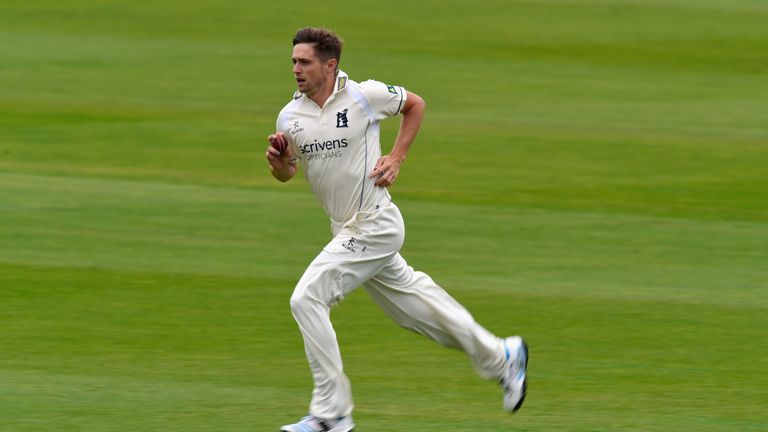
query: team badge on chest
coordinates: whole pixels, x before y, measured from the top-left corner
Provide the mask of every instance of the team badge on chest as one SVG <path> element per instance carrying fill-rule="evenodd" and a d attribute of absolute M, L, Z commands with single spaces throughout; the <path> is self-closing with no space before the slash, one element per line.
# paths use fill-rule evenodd
<path fill-rule="evenodd" d="M 347 115 L 348 109 L 345 108 L 342 112 L 337 112 L 337 123 L 336 127 L 339 128 L 349 128 Z"/>

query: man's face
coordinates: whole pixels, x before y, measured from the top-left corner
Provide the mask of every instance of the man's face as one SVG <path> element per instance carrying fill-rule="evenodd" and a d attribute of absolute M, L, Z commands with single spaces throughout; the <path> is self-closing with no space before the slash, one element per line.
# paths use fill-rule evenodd
<path fill-rule="evenodd" d="M 336 59 L 330 59 L 324 62 L 316 56 L 313 44 L 305 43 L 294 45 L 292 59 L 294 65 L 293 70 L 299 91 L 310 96 L 320 90 L 326 85 L 330 77 L 335 77 L 335 71 Z"/>

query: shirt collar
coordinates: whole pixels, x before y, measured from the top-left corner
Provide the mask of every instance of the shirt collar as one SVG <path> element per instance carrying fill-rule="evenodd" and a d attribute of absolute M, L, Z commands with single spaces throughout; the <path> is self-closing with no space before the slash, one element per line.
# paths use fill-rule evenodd
<path fill-rule="evenodd" d="M 349 80 L 347 73 L 339 69 L 334 85 L 334 90 L 331 95 L 331 97 L 335 96 L 339 92 L 345 89 Z M 304 94 L 297 90 L 296 90 L 293 96 L 293 99 L 297 99 L 301 98 Z"/>
<path fill-rule="evenodd" d="M 348 76 L 344 71 L 340 70 L 339 71 L 337 75 L 335 83 L 334 91 L 333 93 L 335 94 L 343 90 L 346 86 L 348 82 Z"/>

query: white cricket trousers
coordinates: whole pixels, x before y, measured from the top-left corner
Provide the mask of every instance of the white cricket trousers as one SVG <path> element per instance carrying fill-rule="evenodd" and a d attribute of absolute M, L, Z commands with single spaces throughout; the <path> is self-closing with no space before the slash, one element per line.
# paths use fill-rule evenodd
<path fill-rule="evenodd" d="M 330 310 L 350 292 L 361 285 L 388 316 L 401 326 L 428 337 L 445 346 L 459 349 L 467 353 L 478 374 L 485 378 L 501 377 L 504 365 L 504 342 L 476 323 L 468 311 L 433 281 L 427 274 L 413 270 L 398 252 L 404 242 L 404 224 L 399 209 L 391 202 L 370 213 L 360 213 L 344 224 L 332 223 L 333 238 L 312 262 L 299 281 L 290 300 L 291 310 L 303 336 L 306 353 L 313 376 L 314 387 L 309 413 L 321 418 L 334 418 L 352 414 L 353 404 L 350 383 L 345 375 L 335 332 L 330 320 Z"/>

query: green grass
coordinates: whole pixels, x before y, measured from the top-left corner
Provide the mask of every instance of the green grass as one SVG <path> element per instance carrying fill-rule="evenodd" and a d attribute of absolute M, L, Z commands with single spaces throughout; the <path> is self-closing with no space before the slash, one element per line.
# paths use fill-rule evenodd
<path fill-rule="evenodd" d="M 529 398 L 519 415 L 505 415 L 497 385 L 476 378 L 464 354 L 443 348 L 393 325 L 361 291 L 354 293 L 332 313 L 356 399 L 355 417 L 359 431 L 744 431 L 768 429 L 768 344 L 768 158 L 767 87 L 768 3 L 760 0 L 712 0 L 359 2 L 354 5 L 164 0 L 146 6 L 126 1 L 2 1 L 0 9 L 0 431 L 271 431 L 305 413 L 312 385 L 299 334 L 288 307 L 292 286 L 329 236 L 327 219 L 301 179 L 280 185 L 267 172 L 263 152 L 277 112 L 293 92 L 289 56 L 293 30 L 308 23 L 336 28 L 347 41 L 341 67 L 355 79 L 374 78 L 403 85 L 427 99 L 429 113 L 393 192 L 408 227 L 404 256 L 416 267 L 427 272 L 471 310 L 479 322 L 498 334 L 525 334 L 532 350 Z M 385 146 L 393 140 L 397 120 L 383 125 Z"/>

